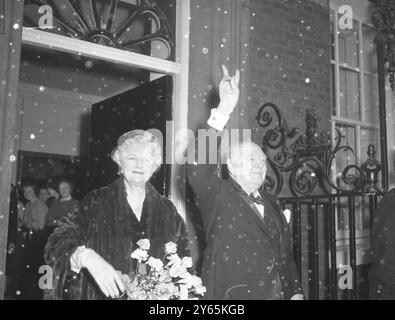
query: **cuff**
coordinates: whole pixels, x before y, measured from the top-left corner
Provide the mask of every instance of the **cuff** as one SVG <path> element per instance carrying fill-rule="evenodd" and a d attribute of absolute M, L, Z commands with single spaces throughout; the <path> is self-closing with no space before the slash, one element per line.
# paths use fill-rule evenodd
<path fill-rule="evenodd" d="M 222 131 L 228 121 L 230 117 L 219 112 L 218 111 L 215 107 L 214 109 L 211 109 L 211 115 L 208 121 L 207 120 L 208 125 L 219 131 Z"/>
<path fill-rule="evenodd" d="M 82 267 L 81 261 L 83 257 L 84 256 L 91 250 L 89 249 L 84 246 L 79 246 L 74 252 L 70 258 L 70 262 L 71 270 L 76 273 L 79 273 L 83 266 Z"/>

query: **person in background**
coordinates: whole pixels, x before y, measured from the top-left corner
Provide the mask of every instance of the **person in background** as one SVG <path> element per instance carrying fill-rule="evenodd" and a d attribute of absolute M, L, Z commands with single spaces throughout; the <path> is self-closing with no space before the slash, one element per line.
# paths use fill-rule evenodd
<path fill-rule="evenodd" d="M 29 183 L 23 184 L 23 190 L 24 196 L 27 201 L 21 223 L 21 227 L 29 231 L 33 231 L 37 232 L 43 229 L 45 225 L 46 217 L 47 217 L 48 209 L 47 205 L 36 195 L 38 190 L 36 185 Z"/>
<path fill-rule="evenodd" d="M 63 217 L 72 212 L 73 208 L 78 204 L 78 200 L 73 199 L 72 195 L 74 188 L 73 183 L 66 179 L 61 179 L 57 185 L 59 192 L 60 197 L 53 202 L 49 210 L 46 224 L 50 227 L 55 227 L 58 221 Z"/>
<path fill-rule="evenodd" d="M 25 299 L 42 299 L 42 291 L 38 288 L 39 270 L 40 266 L 44 264 L 43 253 L 45 242 L 45 232 L 44 230 L 48 209 L 47 205 L 37 196 L 38 190 L 37 186 L 31 183 L 25 183 L 23 186 L 23 192 L 24 196 L 27 201 L 21 222 L 21 227 L 25 241 L 26 247 L 26 256 L 25 260 L 26 264 L 26 271 L 24 281 L 24 288 L 22 289 L 22 293 Z"/>
<path fill-rule="evenodd" d="M 49 207 L 51 207 L 54 201 L 56 201 L 60 196 L 58 192 L 56 191 L 56 187 L 52 185 L 48 185 L 47 188 L 47 189 L 49 193 L 49 197 L 48 201 L 49 203 Z"/>
<path fill-rule="evenodd" d="M 49 209 L 51 203 L 50 202 L 50 195 L 47 187 L 45 186 L 41 186 L 39 190 L 39 196 L 40 200 L 42 200 L 46 204 Z"/>

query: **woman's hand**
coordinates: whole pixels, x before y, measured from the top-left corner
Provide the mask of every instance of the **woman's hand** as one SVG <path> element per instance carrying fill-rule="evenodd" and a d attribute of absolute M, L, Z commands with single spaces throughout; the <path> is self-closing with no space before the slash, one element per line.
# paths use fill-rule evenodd
<path fill-rule="evenodd" d="M 87 269 L 95 280 L 101 290 L 106 297 L 116 298 L 120 296 L 125 290 L 123 283 L 118 272 L 107 262 L 98 254 L 94 250 L 88 249 L 87 250 L 80 259 L 81 266 Z"/>
<path fill-rule="evenodd" d="M 217 111 L 225 115 L 229 116 L 233 111 L 238 102 L 240 91 L 239 93 L 240 72 L 237 68 L 235 74 L 233 77 L 229 75 L 228 69 L 222 64 L 223 73 L 223 77 L 219 85 L 219 90 L 220 102 Z"/>

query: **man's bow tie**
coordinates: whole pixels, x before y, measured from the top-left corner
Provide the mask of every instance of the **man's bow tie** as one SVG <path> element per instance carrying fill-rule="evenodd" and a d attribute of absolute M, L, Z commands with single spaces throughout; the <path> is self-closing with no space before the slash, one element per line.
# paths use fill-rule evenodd
<path fill-rule="evenodd" d="M 259 195 L 256 197 L 251 193 L 249 196 L 252 201 L 258 204 L 263 205 L 264 205 L 264 202 L 260 195 Z"/>

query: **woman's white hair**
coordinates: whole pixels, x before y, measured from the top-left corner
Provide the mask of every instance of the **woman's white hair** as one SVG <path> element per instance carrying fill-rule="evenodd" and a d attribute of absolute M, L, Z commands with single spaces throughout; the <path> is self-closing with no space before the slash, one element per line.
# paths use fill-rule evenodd
<path fill-rule="evenodd" d="M 125 149 L 126 146 L 133 142 L 149 144 L 153 146 L 155 162 L 158 170 L 162 163 L 162 141 L 155 135 L 149 131 L 137 129 L 125 133 L 119 137 L 117 143 L 117 147 L 112 151 L 111 156 L 112 160 L 120 167 L 119 158 L 119 152 Z"/>

